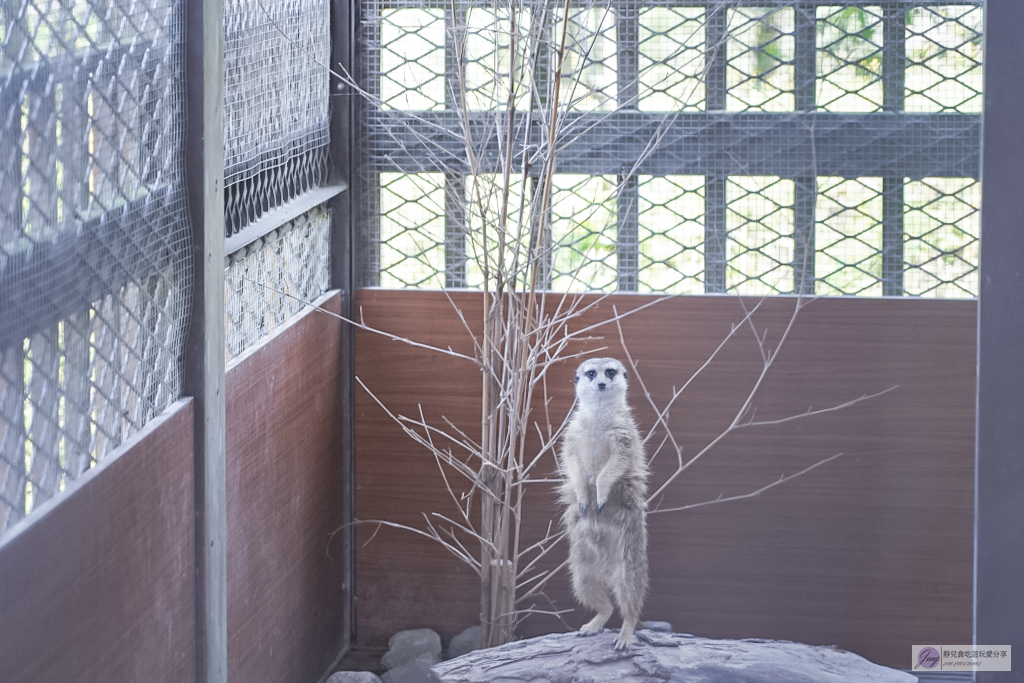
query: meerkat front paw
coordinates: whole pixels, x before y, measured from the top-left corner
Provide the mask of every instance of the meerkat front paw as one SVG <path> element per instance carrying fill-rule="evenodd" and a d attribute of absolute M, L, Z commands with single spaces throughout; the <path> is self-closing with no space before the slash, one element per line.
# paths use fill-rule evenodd
<path fill-rule="evenodd" d="M 596 512 L 598 516 L 608 501 L 610 490 L 606 483 L 607 478 L 599 475 L 596 484 Z"/>

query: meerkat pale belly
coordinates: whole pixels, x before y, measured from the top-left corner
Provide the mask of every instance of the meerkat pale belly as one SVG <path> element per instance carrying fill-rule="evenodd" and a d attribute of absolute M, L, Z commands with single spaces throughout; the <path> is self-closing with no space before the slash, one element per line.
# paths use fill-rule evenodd
<path fill-rule="evenodd" d="M 590 359 L 581 364 L 576 373 L 577 404 L 567 426 L 558 463 L 563 477 L 561 497 L 566 506 L 563 521 L 570 540 L 569 563 L 575 595 L 582 604 L 596 611 L 596 616 L 579 630 L 582 636 L 600 632 L 617 605 L 624 622 L 615 645 L 617 649 L 628 647 L 647 591 L 646 481 L 648 472 L 641 439 L 626 401 L 627 375 L 621 363 L 612 358 Z"/>

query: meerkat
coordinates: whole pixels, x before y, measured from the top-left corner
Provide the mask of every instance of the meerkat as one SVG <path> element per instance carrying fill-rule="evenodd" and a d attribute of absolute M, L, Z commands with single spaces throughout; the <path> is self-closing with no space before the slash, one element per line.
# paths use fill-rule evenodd
<path fill-rule="evenodd" d="M 568 421 L 564 435 L 558 465 L 563 481 L 559 494 L 566 507 L 562 520 L 570 541 L 569 562 L 574 593 L 579 603 L 598 612 L 579 632 L 583 637 L 599 633 L 613 613 L 612 596 L 624 621 L 614 646 L 616 650 L 625 649 L 630 645 L 647 591 L 648 579 L 646 500 L 648 470 L 641 438 L 626 399 L 628 380 L 627 371 L 619 361 L 609 357 L 584 360 L 575 373 L 576 406 Z"/>

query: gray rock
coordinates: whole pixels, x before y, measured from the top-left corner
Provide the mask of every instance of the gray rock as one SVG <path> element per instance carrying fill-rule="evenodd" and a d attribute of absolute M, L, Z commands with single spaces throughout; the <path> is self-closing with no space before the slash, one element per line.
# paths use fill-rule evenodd
<path fill-rule="evenodd" d="M 413 659 L 386 671 L 381 677 L 383 683 L 426 683 L 431 667 L 439 661 L 439 656 L 433 653 L 424 653 Z"/>
<path fill-rule="evenodd" d="M 673 629 L 671 623 L 664 621 L 645 621 L 641 623 L 641 628 L 654 631 L 671 633 Z"/>
<path fill-rule="evenodd" d="M 473 652 L 433 667 L 427 680 L 431 683 L 516 683 L 530 681 L 589 681 L 593 683 L 666 681 L 680 683 L 899 683 L 916 683 L 916 678 L 908 673 L 876 665 L 855 654 L 830 647 L 813 646 L 785 641 L 749 640 L 714 640 L 687 635 L 646 630 L 638 631 L 632 647 L 626 652 L 616 652 L 612 647 L 618 631 L 606 630 L 601 634 L 586 639 L 574 633 L 548 635 Z"/>
<path fill-rule="evenodd" d="M 433 630 L 424 628 L 400 631 L 392 636 L 389 641 L 389 649 L 381 659 L 381 666 L 386 670 L 390 670 L 414 659 L 423 654 L 433 654 L 435 662 L 440 661 L 441 651 L 441 643 L 440 636 Z"/>
<path fill-rule="evenodd" d="M 337 672 L 333 674 L 327 679 L 326 683 L 381 683 L 381 679 L 376 674 L 366 671 L 345 671 L 343 672 Z"/>
<path fill-rule="evenodd" d="M 478 624 L 468 628 L 452 638 L 449 644 L 448 651 L 448 656 L 450 659 L 458 657 L 472 651 L 481 650 L 481 628 Z"/>

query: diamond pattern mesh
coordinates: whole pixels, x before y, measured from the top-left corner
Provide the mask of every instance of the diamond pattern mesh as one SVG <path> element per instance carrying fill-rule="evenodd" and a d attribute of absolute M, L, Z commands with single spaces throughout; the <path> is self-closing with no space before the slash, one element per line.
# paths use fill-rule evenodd
<path fill-rule="evenodd" d="M 973 297 L 977 295 L 979 170 L 983 6 L 980 1 L 929 3 L 918 0 L 843 2 L 622 0 L 612 4 L 582 1 L 571 4 L 554 191 L 546 285 L 556 290 L 776 293 L 804 292 L 828 295 Z M 561 3 L 523 0 L 495 5 L 462 0 L 457 5 L 364 1 L 366 40 L 362 60 L 365 87 L 383 101 L 368 110 L 361 170 L 365 217 L 360 256 L 363 284 L 396 287 L 482 286 L 480 261 L 498 247 L 480 242 L 473 197 L 466 192 L 470 162 L 490 173 L 508 143 L 501 134 L 510 70 L 517 82 L 514 175 L 525 172 L 536 189 L 546 151 L 544 102 L 551 92 L 553 48 L 561 34 Z M 458 66 L 461 53 L 469 91 L 462 122 Z M 531 131 L 525 129 L 531 84 L 539 94 Z M 511 54 L 511 16 L 517 17 L 515 68 Z M 534 35 L 527 27 L 546 16 L 544 30 Z M 465 131 L 473 136 L 473 159 L 466 156 Z"/>
<path fill-rule="evenodd" d="M 225 272 L 226 360 L 236 358 L 281 327 L 290 317 L 302 310 L 306 302 L 312 302 L 329 289 L 330 277 L 329 267 L 330 215 L 326 208 L 320 207 L 282 226 L 259 242 L 231 255 Z"/>
<path fill-rule="evenodd" d="M 883 229 L 882 217 L 884 208 L 882 199 L 883 183 L 881 178 L 846 179 L 837 177 L 823 177 L 818 179 L 817 218 L 815 236 L 815 275 L 818 292 L 824 294 L 856 294 L 879 296 L 883 295 L 882 274 Z"/>
<path fill-rule="evenodd" d="M 566 51 L 563 67 L 563 80 L 568 83 L 565 93 L 565 102 L 570 110 L 605 111 L 615 110 L 617 100 L 617 56 L 616 15 L 610 6 L 588 6 L 570 8 L 567 34 Z M 553 31 L 551 41 L 553 46 L 559 43 L 562 22 L 558 22 Z"/>
<path fill-rule="evenodd" d="M 521 212 L 519 208 L 524 201 L 522 180 L 516 179 L 510 185 L 510 210 L 506 218 L 505 239 L 501 241 L 493 228 L 500 220 L 501 196 L 503 192 L 502 177 L 496 173 L 467 177 L 464 202 L 460 208 L 469 217 L 466 235 L 448 235 L 446 242 L 449 263 L 457 266 L 447 274 L 448 285 L 483 287 L 485 267 L 490 274 L 496 271 L 508 273 L 521 287 L 530 280 L 525 256 L 529 249 L 529 211 Z M 492 227 L 485 233 L 484 224 Z M 453 247 L 459 250 L 453 253 Z"/>
<path fill-rule="evenodd" d="M 269 209 L 280 205 L 311 188 L 326 184 L 328 170 L 329 116 L 330 4 L 325 0 L 226 0 L 224 4 L 224 96 L 225 219 L 227 236 L 234 234 Z"/>
<path fill-rule="evenodd" d="M 705 42 L 705 14 L 703 8 L 689 7 L 659 7 L 642 8 L 638 14 L 639 30 L 639 109 L 646 111 L 705 110 L 705 82 L 703 76 L 706 65 Z"/>
<path fill-rule="evenodd" d="M 531 25 L 531 16 L 528 10 L 513 16 L 506 8 L 470 7 L 466 13 L 466 35 L 464 60 L 467 95 L 467 107 L 472 110 L 486 110 L 506 106 L 510 87 L 514 88 L 514 101 L 519 109 L 527 106 L 531 86 L 529 69 L 520 46 L 528 44 Z M 516 44 L 513 56 L 513 38 Z"/>
<path fill-rule="evenodd" d="M 180 395 L 180 360 L 189 293 L 189 235 L 183 185 L 182 3 L 171 0 L 146 0 L 92 4 L 79 0 L 60 2 L 33 1 L 0 5 L 0 139 L 4 143 L 0 152 L 0 535 L 141 429 Z"/>
<path fill-rule="evenodd" d="M 616 185 L 614 177 L 556 174 L 553 181 L 552 220 L 551 224 L 553 251 L 552 288 L 559 291 L 615 290 L 617 280 Z"/>
<path fill-rule="evenodd" d="M 424 110 L 443 109 L 445 104 L 445 32 L 444 13 L 443 9 L 409 7 L 384 10 L 380 25 L 381 35 L 379 95 L 382 107 L 406 110 Z"/>
<path fill-rule="evenodd" d="M 381 174 L 380 206 L 380 260 L 383 277 L 381 285 L 387 287 L 441 287 L 444 281 L 445 235 L 445 196 L 443 175 L 434 173 L 416 174 Z"/>
<path fill-rule="evenodd" d="M 849 112 L 872 112 L 882 109 L 884 92 L 882 69 L 884 33 L 881 8 L 874 5 L 856 6 L 825 6 L 817 8 L 817 26 L 818 42 L 817 63 L 818 73 L 817 106 L 828 111 Z"/>
<path fill-rule="evenodd" d="M 732 111 L 793 111 L 795 107 L 795 12 L 793 8 L 741 7 L 729 11 L 727 86 L 727 108 Z"/>
<path fill-rule="evenodd" d="M 907 12 L 906 54 L 908 62 L 907 71 L 906 110 L 916 112 L 961 112 L 980 113 L 982 106 L 982 65 L 981 61 L 983 12 L 981 8 L 968 5 L 917 6 Z"/>
<path fill-rule="evenodd" d="M 978 290 L 977 264 L 979 257 L 980 211 L 980 183 L 970 179 L 948 178 L 926 178 L 920 181 L 907 180 L 905 197 L 906 205 L 904 255 L 907 271 L 904 285 L 908 294 L 935 297 L 975 296 Z"/>
<path fill-rule="evenodd" d="M 639 188 L 640 207 L 639 212 L 639 291 L 695 294 L 704 292 L 704 219 L 705 211 L 704 178 L 700 176 L 641 176 Z"/>
<path fill-rule="evenodd" d="M 728 179 L 727 190 L 728 211 L 727 264 L 727 289 L 732 292 L 757 295 L 793 292 L 794 228 L 794 186 L 793 181 L 773 177 L 733 176 Z"/>

